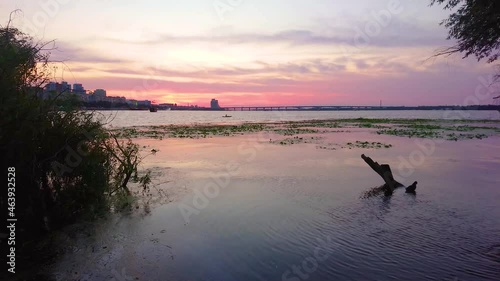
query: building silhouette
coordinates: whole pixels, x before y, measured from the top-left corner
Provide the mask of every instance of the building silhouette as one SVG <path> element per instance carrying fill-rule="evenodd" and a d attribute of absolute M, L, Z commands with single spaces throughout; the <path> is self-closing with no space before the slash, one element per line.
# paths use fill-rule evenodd
<path fill-rule="evenodd" d="M 66 82 L 67 81 L 62 81 L 61 84 L 61 91 L 66 93 L 70 93 L 72 89 L 71 85 Z"/>
<path fill-rule="evenodd" d="M 212 99 L 210 105 L 211 103 L 211 109 L 219 109 L 221 108 L 218 102 L 218 100 L 214 99 Z"/>
<path fill-rule="evenodd" d="M 86 92 L 82 84 L 73 84 L 73 93 L 80 94 L 85 94 Z"/>
<path fill-rule="evenodd" d="M 70 93 L 71 91 L 71 85 L 66 82 L 67 81 L 62 81 L 62 83 L 54 82 L 50 82 L 45 85 L 45 89 L 43 89 L 47 92 L 64 93 Z"/>

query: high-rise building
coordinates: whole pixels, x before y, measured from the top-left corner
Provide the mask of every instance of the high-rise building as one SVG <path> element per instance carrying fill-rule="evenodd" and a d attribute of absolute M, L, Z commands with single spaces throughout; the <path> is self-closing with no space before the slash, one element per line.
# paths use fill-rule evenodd
<path fill-rule="evenodd" d="M 97 89 L 93 92 L 94 96 L 101 98 L 105 98 L 106 96 L 106 90 L 102 89 Z"/>
<path fill-rule="evenodd" d="M 55 82 L 49 82 L 45 87 L 45 91 L 50 92 L 55 92 L 57 89 L 57 83 Z"/>
<path fill-rule="evenodd" d="M 84 95 L 85 91 L 85 90 L 82 84 L 73 84 L 73 92 L 76 93 L 81 93 L 79 94 L 83 93 Z"/>
<path fill-rule="evenodd" d="M 60 83 L 56 82 L 50 82 L 46 84 L 45 88 L 45 92 L 52 93 L 66 93 L 71 91 L 71 86 L 66 82 L 64 81 Z"/>
<path fill-rule="evenodd" d="M 218 100 L 214 99 L 212 99 L 211 102 L 211 108 L 214 109 L 220 109 L 220 104 L 219 106 Z"/>
<path fill-rule="evenodd" d="M 69 84 L 67 83 L 69 82 L 63 81 L 61 83 L 61 91 L 62 91 L 66 93 L 70 93 L 71 91 L 71 85 Z"/>

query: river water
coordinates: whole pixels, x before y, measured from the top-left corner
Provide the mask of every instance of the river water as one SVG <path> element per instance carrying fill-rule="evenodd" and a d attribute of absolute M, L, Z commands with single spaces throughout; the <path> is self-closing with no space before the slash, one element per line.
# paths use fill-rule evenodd
<path fill-rule="evenodd" d="M 478 120 L 498 120 L 500 117 L 500 113 L 496 111 L 447 111 L 443 110 L 425 111 L 418 111 L 413 111 L 232 111 L 228 112 L 220 111 L 160 111 L 153 113 L 146 111 L 100 111 L 99 113 L 102 118 L 108 121 L 110 125 L 117 127 L 139 126 L 162 125 L 174 124 L 177 125 L 187 125 L 197 123 L 215 123 L 226 124 L 246 122 L 268 122 L 291 121 L 322 119 L 375 118 L 391 118 L 414 119 L 455 119 Z M 230 118 L 222 117 L 227 114 Z"/>
<path fill-rule="evenodd" d="M 311 144 L 280 146 L 268 142 L 274 135 L 260 134 L 202 139 L 139 139 L 141 146 L 160 149 L 156 156 L 148 157 L 143 167 L 162 172 L 154 179 L 155 189 L 166 192 L 169 204 L 154 205 L 151 209 L 140 207 L 134 214 L 114 216 L 82 228 L 68 238 L 67 254 L 54 266 L 53 271 L 58 280 L 196 280 L 205 281 L 290 280 L 340 280 L 438 280 L 453 281 L 500 280 L 500 139 L 499 135 L 484 139 L 437 142 L 374 134 L 368 130 L 359 129 L 346 133 L 332 134 L 326 142 L 376 141 L 393 144 L 391 149 L 354 149 L 322 150 Z M 221 119 L 222 112 L 126 112 L 117 112 L 110 125 L 115 127 L 126 126 L 234 122 L 250 121 L 254 122 L 314 119 L 371 117 L 382 118 L 442 118 L 443 111 L 379 112 L 285 112 L 286 116 L 268 112 L 231 112 L 231 120 Z M 416 196 L 399 190 L 390 198 L 378 197 L 362 198 L 364 192 L 382 183 L 380 178 L 359 157 L 363 153 L 382 163 L 390 163 L 398 180 L 408 185 L 417 179 L 419 183 Z M 467 112 L 469 120 L 498 119 L 498 112 Z"/>

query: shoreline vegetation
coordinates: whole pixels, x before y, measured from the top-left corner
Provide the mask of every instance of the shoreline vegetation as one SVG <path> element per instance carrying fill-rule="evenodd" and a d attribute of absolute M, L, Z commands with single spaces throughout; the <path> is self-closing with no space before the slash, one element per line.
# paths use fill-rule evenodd
<path fill-rule="evenodd" d="M 40 99 L 37 95 L 37 90 L 49 80 L 51 68 L 50 53 L 50 43 L 34 42 L 32 37 L 11 26 L 9 21 L 6 26 L 0 26 L 0 102 L 2 106 L 0 113 L 0 152 L 2 156 L 2 170 L 10 173 L 9 185 L 0 195 L 0 207 L 11 221 L 9 228 L 1 231 L 0 235 L 3 245 L 9 243 L 9 274 L 17 274 L 16 278 L 23 279 L 33 265 L 43 264 L 54 253 L 51 245 L 42 243 L 44 239 L 49 239 L 57 230 L 80 221 L 90 221 L 115 211 L 130 208 L 133 201 L 129 186 L 132 182 L 137 182 L 147 193 L 150 181 L 150 173 L 139 175 L 138 169 L 141 161 L 149 155 L 144 155 L 137 144 L 128 139 L 118 139 L 109 129 L 105 128 L 105 120 L 96 120 L 96 113 L 79 110 L 79 101 L 72 99 L 66 99 L 56 96 L 52 99 Z"/>

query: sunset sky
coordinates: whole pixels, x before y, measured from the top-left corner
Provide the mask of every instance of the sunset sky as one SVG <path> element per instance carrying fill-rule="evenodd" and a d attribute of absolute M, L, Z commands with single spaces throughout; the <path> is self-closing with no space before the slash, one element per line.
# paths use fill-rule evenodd
<path fill-rule="evenodd" d="M 447 30 L 438 23 L 449 15 L 438 6 L 430 7 L 427 0 L 194 0 L 177 1 L 165 0 L 0 0 L 0 25 L 7 23 L 10 11 L 17 9 L 23 10 L 15 16 L 14 25 L 41 41 L 55 40 L 57 49 L 52 52 L 52 60 L 65 62 L 58 64 L 53 74 L 54 80 L 81 83 L 89 90 L 105 88 L 109 95 L 163 102 L 208 106 L 212 98 L 218 99 L 221 106 L 256 105 L 378 105 L 381 99 L 385 105 L 415 105 L 462 104 L 481 84 L 479 78 L 495 72 L 492 66 L 471 58 L 463 60 L 458 56 L 431 58 L 435 51 L 454 43 L 446 40 Z"/>

